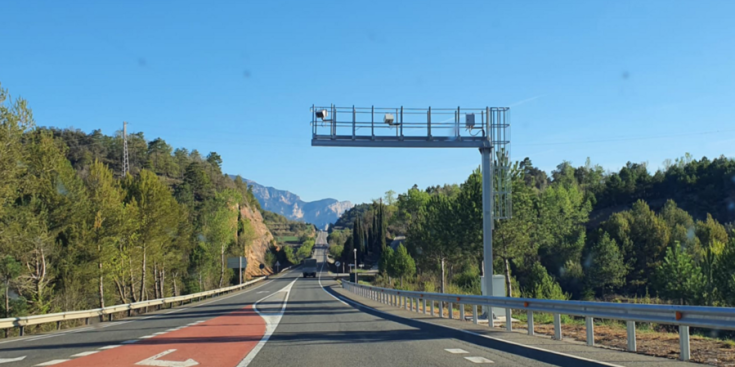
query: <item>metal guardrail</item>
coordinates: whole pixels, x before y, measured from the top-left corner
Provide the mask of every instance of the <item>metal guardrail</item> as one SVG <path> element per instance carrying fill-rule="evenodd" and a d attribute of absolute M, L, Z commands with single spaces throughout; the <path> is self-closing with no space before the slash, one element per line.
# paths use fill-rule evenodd
<path fill-rule="evenodd" d="M 58 330 L 62 321 L 85 319 L 85 323 L 89 323 L 89 318 L 108 316 L 108 320 L 112 320 L 113 314 L 127 311 L 129 316 L 132 310 L 161 305 L 172 305 L 176 303 L 213 296 L 237 290 L 266 279 L 268 277 L 262 277 L 238 285 L 222 288 L 186 295 L 156 299 L 126 304 L 123 304 L 88 310 L 63 312 L 50 314 L 20 317 L 6 318 L 0 319 L 0 329 L 7 329 L 16 327 L 20 328 L 20 335 L 23 336 L 25 327 L 28 326 L 56 322 Z M 282 270 L 281 272 L 288 270 L 290 267 Z"/>
<path fill-rule="evenodd" d="M 342 281 L 343 287 L 353 293 L 386 304 L 419 312 L 419 302 L 423 304 L 423 313 L 427 314 L 427 302 L 430 302 L 430 315 L 434 315 L 434 302 L 438 303 L 439 317 L 444 317 L 444 304 L 448 304 L 449 318 L 453 318 L 454 304 L 459 305 L 460 320 L 465 320 L 465 306 L 472 306 L 472 322 L 478 323 L 478 306 L 487 307 L 504 308 L 506 315 L 506 330 L 512 331 L 511 309 L 527 311 L 528 335 L 534 335 L 533 312 L 552 313 L 554 322 L 554 339 L 562 340 L 561 315 L 567 315 L 585 317 L 587 345 L 594 346 L 594 318 L 626 321 L 627 337 L 627 350 L 636 352 L 635 326 L 636 322 L 647 322 L 679 326 L 680 341 L 680 359 L 686 361 L 690 359 L 690 346 L 689 327 L 697 327 L 718 330 L 735 330 L 735 308 L 691 306 L 631 304 L 603 302 L 569 301 L 465 295 L 406 291 L 355 284 L 351 282 Z"/>

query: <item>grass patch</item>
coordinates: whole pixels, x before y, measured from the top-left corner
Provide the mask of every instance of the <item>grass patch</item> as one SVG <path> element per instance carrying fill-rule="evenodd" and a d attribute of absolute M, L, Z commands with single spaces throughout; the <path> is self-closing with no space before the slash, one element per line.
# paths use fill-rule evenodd
<path fill-rule="evenodd" d="M 280 242 L 299 242 L 300 238 L 296 236 L 279 236 L 281 237 L 277 237 L 277 241 Z"/>

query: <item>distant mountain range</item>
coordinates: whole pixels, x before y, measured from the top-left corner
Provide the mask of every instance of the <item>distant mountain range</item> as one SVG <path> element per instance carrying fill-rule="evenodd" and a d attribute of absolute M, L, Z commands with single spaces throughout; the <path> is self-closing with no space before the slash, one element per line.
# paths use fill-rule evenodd
<path fill-rule="evenodd" d="M 284 216 L 291 220 L 311 223 L 322 229 L 326 228 L 328 224 L 336 222 L 343 212 L 353 207 L 352 203 L 348 201 L 340 201 L 330 198 L 309 202 L 305 202 L 297 195 L 285 190 L 281 190 L 271 187 L 262 186 L 253 180 L 243 179 L 248 185 L 252 185 L 254 195 L 264 209 Z"/>

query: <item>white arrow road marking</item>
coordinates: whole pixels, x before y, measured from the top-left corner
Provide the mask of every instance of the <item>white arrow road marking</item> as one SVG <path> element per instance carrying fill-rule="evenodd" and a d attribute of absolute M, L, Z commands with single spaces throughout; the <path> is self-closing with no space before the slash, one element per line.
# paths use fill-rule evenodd
<path fill-rule="evenodd" d="M 293 282 L 292 282 L 282 289 L 260 299 L 253 305 L 253 309 L 266 321 L 266 330 L 264 335 L 258 343 L 236 367 L 247 367 L 252 361 L 262 348 L 276 329 L 285 311 L 290 292 L 294 284 L 299 278 L 295 278 Z M 269 313 L 261 313 L 257 308 L 257 304 L 264 300 L 282 292 L 286 292 L 281 310 L 277 314 Z"/>
<path fill-rule="evenodd" d="M 136 365 L 150 366 L 169 367 L 187 367 L 199 365 L 199 363 L 192 359 L 188 359 L 185 361 L 177 361 L 159 360 L 158 358 L 165 356 L 176 351 L 176 349 L 170 349 L 148 358 L 142 361 L 136 363 Z"/>
<path fill-rule="evenodd" d="M 20 356 L 22 357 L 10 358 L 0 358 L 0 364 L 20 361 L 26 358 L 26 356 Z"/>
<path fill-rule="evenodd" d="M 457 354 L 470 353 L 462 349 L 454 348 L 456 349 L 445 349 L 445 351 L 446 351 L 453 354 Z"/>

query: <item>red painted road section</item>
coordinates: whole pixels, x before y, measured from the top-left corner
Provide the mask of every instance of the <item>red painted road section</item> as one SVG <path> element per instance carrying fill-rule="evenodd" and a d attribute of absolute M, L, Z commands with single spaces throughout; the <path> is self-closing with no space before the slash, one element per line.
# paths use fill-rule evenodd
<path fill-rule="evenodd" d="M 99 352 L 92 355 L 71 360 L 54 366 L 73 367 L 97 367 L 101 366 L 118 367 L 133 367 L 137 363 L 171 349 L 177 350 L 159 358 L 163 360 L 182 362 L 192 358 L 202 367 L 210 366 L 225 367 L 236 366 L 256 345 L 264 335 L 266 328 L 266 322 L 253 310 L 251 305 L 244 309 L 175 331 L 170 332 L 148 339 L 140 339 L 138 342 Z"/>

